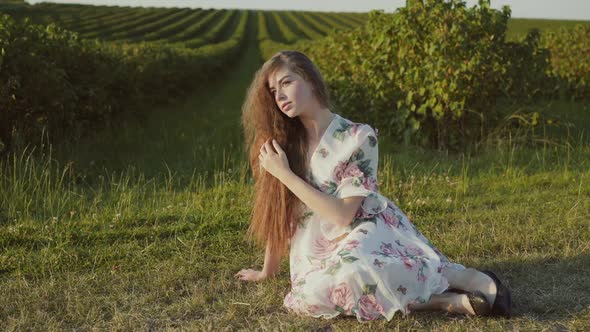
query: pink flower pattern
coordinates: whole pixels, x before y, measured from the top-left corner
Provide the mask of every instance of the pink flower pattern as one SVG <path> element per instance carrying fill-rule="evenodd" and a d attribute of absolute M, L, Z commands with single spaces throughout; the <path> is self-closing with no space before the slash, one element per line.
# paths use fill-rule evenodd
<path fill-rule="evenodd" d="M 355 248 L 357 248 L 360 242 L 357 240 L 352 240 L 348 242 L 347 242 L 344 247 L 345 250 L 349 251 Z"/>
<path fill-rule="evenodd" d="M 405 251 L 407 255 L 412 256 L 422 256 L 424 253 L 424 251 L 420 248 L 412 244 L 405 246 Z"/>
<path fill-rule="evenodd" d="M 345 315 L 355 316 L 361 322 L 383 318 L 391 320 L 395 312 L 410 313 L 408 303 L 425 301 L 433 294 L 442 292 L 446 287 L 443 273 L 446 268 L 462 268 L 460 264 L 453 263 L 428 241 L 398 207 L 388 199 L 385 206 L 380 204 L 384 198 L 376 196 L 378 192 L 377 169 L 378 160 L 377 131 L 368 125 L 353 122 L 337 114 L 324 133 L 318 151 L 321 156 L 308 172 L 307 180 L 320 191 L 343 198 L 342 193 L 347 189 L 350 196 L 371 193 L 365 199 L 345 233 L 330 233 L 331 227 L 320 227 L 328 222 L 317 213 L 310 214 L 303 227 L 298 228 L 290 244 L 290 261 L 291 289 L 284 299 L 284 306 L 291 312 L 314 317 Z M 346 178 L 346 186 L 341 185 Z"/>
<path fill-rule="evenodd" d="M 382 215 L 384 223 L 393 228 L 397 227 L 399 224 L 399 220 L 395 215 L 394 211 L 391 209 L 386 209 Z"/>
<path fill-rule="evenodd" d="M 358 167 L 358 165 L 354 163 L 350 163 L 352 164 L 348 164 L 346 168 L 343 173 L 343 178 L 352 177 L 364 177 L 365 175 Z"/>
<path fill-rule="evenodd" d="M 359 130 L 362 125 L 363 124 L 355 123 L 357 124 L 352 124 L 351 128 L 351 132 L 352 136 L 356 136 Z"/>
<path fill-rule="evenodd" d="M 314 256 L 320 259 L 323 259 L 329 257 L 334 251 L 337 247 L 337 243 L 333 243 L 331 242 L 321 235 L 319 235 L 316 239 L 314 243 Z"/>
<path fill-rule="evenodd" d="M 363 187 L 364 187 L 369 190 L 373 191 L 377 191 L 377 187 L 378 188 L 376 179 L 373 177 L 364 177 L 362 183 Z"/>
<path fill-rule="evenodd" d="M 373 293 L 368 295 L 362 295 L 359 301 L 359 313 L 362 319 L 367 320 L 374 320 L 378 318 L 382 315 L 385 316 L 384 310 L 382 306 L 378 303 Z"/>
<path fill-rule="evenodd" d="M 334 176 L 333 177 L 336 182 L 340 182 L 345 176 L 344 176 L 348 163 L 347 159 L 342 161 L 339 161 L 337 165 L 335 167 L 333 171 Z"/>
<path fill-rule="evenodd" d="M 346 283 L 342 282 L 330 290 L 329 295 L 330 301 L 337 307 L 341 308 L 345 313 L 350 314 L 350 312 L 355 303 L 354 304 L 354 300 L 352 291 Z"/>

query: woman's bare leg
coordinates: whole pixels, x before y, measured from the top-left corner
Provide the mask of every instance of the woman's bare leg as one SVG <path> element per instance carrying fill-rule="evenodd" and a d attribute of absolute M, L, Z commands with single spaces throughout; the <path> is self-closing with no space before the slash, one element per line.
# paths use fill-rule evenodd
<path fill-rule="evenodd" d="M 470 292 L 477 290 L 481 291 L 486 297 L 491 306 L 493 305 L 497 292 L 495 283 L 488 275 L 473 268 L 467 268 L 464 270 L 457 270 L 450 268 L 445 269 L 443 274 L 447 277 L 451 288 L 455 288 Z"/>
<path fill-rule="evenodd" d="M 486 297 L 491 306 L 496 296 L 496 288 L 495 284 L 491 278 L 485 274 L 473 268 L 468 268 L 464 270 L 457 270 L 449 268 L 444 270 L 444 274 L 447 278 L 449 282 L 450 288 L 455 288 L 470 292 L 477 290 L 481 291 Z M 474 315 L 475 314 L 466 294 L 448 293 L 434 294 L 428 302 L 408 305 L 410 309 L 416 311 L 442 310 L 447 312 Z"/>
<path fill-rule="evenodd" d="M 466 295 L 454 293 L 433 294 L 429 301 L 425 303 L 410 304 L 409 309 L 413 311 L 425 311 L 440 310 L 449 312 L 470 315 L 476 315 L 472 308 Z"/>

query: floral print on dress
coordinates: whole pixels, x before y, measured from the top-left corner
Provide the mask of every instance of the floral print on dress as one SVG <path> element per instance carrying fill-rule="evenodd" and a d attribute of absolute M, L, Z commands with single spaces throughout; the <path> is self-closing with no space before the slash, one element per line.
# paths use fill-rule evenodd
<path fill-rule="evenodd" d="M 329 289 L 329 294 L 330 300 L 334 305 L 334 309 L 339 312 L 347 314 L 351 314 L 351 310 L 355 304 L 354 297 L 352 291 L 348 285 L 344 281 L 335 287 Z"/>
<path fill-rule="evenodd" d="M 393 202 L 379 193 L 377 177 L 378 163 L 378 147 L 377 130 L 366 124 L 355 123 L 336 114 L 319 142 L 307 175 L 307 181 L 315 188 L 326 194 L 341 198 L 360 196 L 364 197 L 360 207 L 348 226 L 339 226 L 304 206 L 295 232 L 290 242 L 290 261 L 291 289 L 284 299 L 284 305 L 289 311 L 303 315 L 327 319 L 342 315 L 355 317 L 360 322 L 381 319 L 391 320 L 396 312 L 406 315 L 410 313 L 409 305 L 413 303 L 424 303 L 434 294 L 442 293 L 449 285 L 443 274 L 446 268 L 465 269 L 463 265 L 452 262 L 437 249 Z"/>
<path fill-rule="evenodd" d="M 322 158 L 326 158 L 329 153 L 329 151 L 325 148 L 320 148 L 318 151 L 318 152 L 321 156 Z"/>

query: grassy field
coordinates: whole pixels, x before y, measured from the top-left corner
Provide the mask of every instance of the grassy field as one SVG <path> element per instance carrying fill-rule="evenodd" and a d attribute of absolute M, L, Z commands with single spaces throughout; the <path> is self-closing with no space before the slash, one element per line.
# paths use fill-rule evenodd
<path fill-rule="evenodd" d="M 526 35 L 529 30 L 534 28 L 539 29 L 540 33 L 557 30 L 561 28 L 571 28 L 574 26 L 579 24 L 586 25 L 590 24 L 590 21 L 570 20 L 541 19 L 512 18 L 508 22 L 507 40 L 515 40 Z"/>
<path fill-rule="evenodd" d="M 210 22 L 205 25 L 202 31 L 198 29 L 191 34 L 189 28 L 201 24 L 199 15 L 189 16 L 205 8 L 185 8 L 185 14 L 180 13 L 178 18 L 160 21 L 155 18 L 145 18 L 150 15 L 159 13 L 164 16 L 169 9 L 162 7 L 141 8 L 126 6 L 96 6 L 61 3 L 50 3 L 30 5 L 20 0 L 2 0 L 0 4 L 0 12 L 9 14 L 19 21 L 28 16 L 33 22 L 40 24 L 46 24 L 54 22 L 66 29 L 79 32 L 81 37 L 134 42 L 145 40 L 155 40 L 184 43 L 190 47 L 208 42 L 214 42 L 206 32 L 211 30 L 218 23 L 222 24 L 221 19 L 223 15 L 209 18 Z M 310 18 L 309 14 L 313 14 L 315 26 L 306 21 L 306 28 L 320 27 L 324 32 L 316 31 L 320 36 L 324 35 L 332 28 L 340 30 L 355 28 L 363 24 L 368 18 L 367 13 L 354 13 L 334 12 L 330 13 L 291 11 L 277 10 L 279 11 L 266 11 L 266 16 L 280 18 L 294 34 L 293 39 L 308 39 L 287 17 L 295 13 L 299 17 L 304 16 Z M 516 40 L 526 35 L 529 30 L 535 28 L 541 32 L 554 31 L 563 27 L 570 28 L 578 24 L 590 24 L 590 21 L 574 20 L 538 19 L 511 17 L 508 22 L 507 39 Z M 286 37 L 276 21 L 267 19 L 270 39 L 277 42 L 286 42 Z M 231 24 L 229 24 L 225 35 L 231 35 Z M 193 36 L 203 40 L 198 43 L 194 43 Z M 222 34 L 217 39 L 223 40 Z M 126 12 L 132 15 L 121 15 Z"/>
<path fill-rule="evenodd" d="M 6 330 L 160 330 L 169 329 L 208 330 L 299 330 L 327 331 L 404 330 L 584 330 L 590 326 L 590 159 L 590 108 L 584 103 L 541 101 L 529 107 L 559 120 L 561 127 L 536 128 L 534 132 L 498 133 L 475 154 L 452 154 L 391 144 L 386 137 L 380 137 L 379 190 L 397 204 L 443 253 L 466 266 L 497 271 L 513 291 L 515 319 L 453 317 L 440 313 L 418 313 L 411 317 L 361 324 L 349 317 L 326 320 L 294 316 L 281 306 L 290 286 L 288 260 L 283 259 L 279 276 L 257 284 L 239 282 L 232 276 L 241 268 L 262 268 L 264 252 L 244 240 L 253 192 L 241 145 L 239 113 L 247 85 L 261 62 L 254 33 L 249 34 L 249 45 L 229 76 L 220 78 L 206 91 L 198 91 L 181 105 L 152 111 L 145 122 L 121 121 L 120 127 L 99 133 L 85 141 L 52 148 L 50 154 L 29 154 L 29 149 L 0 164 L 0 292 L 4 299 L 0 311 L 0 325 Z M 508 115 L 518 107 L 504 105 Z"/>

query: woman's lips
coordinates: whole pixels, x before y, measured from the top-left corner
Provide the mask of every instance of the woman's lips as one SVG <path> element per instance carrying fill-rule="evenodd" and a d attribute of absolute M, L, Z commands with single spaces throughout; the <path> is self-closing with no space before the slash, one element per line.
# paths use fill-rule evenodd
<path fill-rule="evenodd" d="M 284 109 L 285 111 L 291 108 L 292 104 L 293 103 L 289 102 L 283 107 L 283 111 Z"/>

